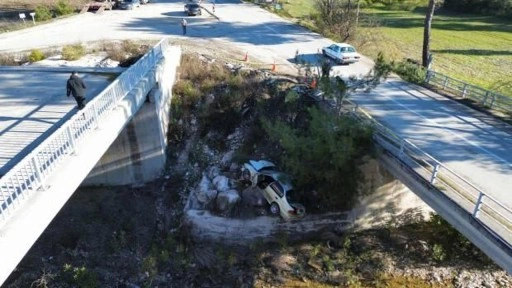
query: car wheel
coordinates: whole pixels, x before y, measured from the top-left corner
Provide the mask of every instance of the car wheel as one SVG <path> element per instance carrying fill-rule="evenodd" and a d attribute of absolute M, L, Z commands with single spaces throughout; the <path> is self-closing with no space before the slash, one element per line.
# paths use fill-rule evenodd
<path fill-rule="evenodd" d="M 274 215 L 279 215 L 280 211 L 279 205 L 275 202 L 273 202 L 272 204 L 271 202 L 270 208 L 270 212 Z"/>

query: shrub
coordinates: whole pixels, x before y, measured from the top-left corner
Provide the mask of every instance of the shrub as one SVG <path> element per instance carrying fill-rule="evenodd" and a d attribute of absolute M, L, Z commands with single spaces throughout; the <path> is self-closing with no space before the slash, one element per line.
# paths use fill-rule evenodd
<path fill-rule="evenodd" d="M 403 79 L 408 82 L 420 84 L 424 82 L 426 75 L 426 70 L 422 66 L 412 62 L 406 60 L 393 64 L 393 71 L 399 75 Z"/>
<path fill-rule="evenodd" d="M 18 66 L 19 64 L 18 60 L 17 62 L 15 56 L 11 54 L 7 54 L 3 55 L 0 55 L 0 65 L 3 66 Z"/>
<path fill-rule="evenodd" d="M 48 7 L 46 6 L 37 6 L 35 9 L 35 20 L 38 21 L 43 21 L 50 20 L 52 17 L 52 13 Z"/>
<path fill-rule="evenodd" d="M 84 56 L 86 51 L 85 52 L 85 47 L 80 44 L 75 44 L 77 45 L 67 45 L 63 47 L 62 52 L 62 58 L 65 60 L 77 60 Z"/>
<path fill-rule="evenodd" d="M 275 144 L 281 146 L 283 151 L 278 162 L 282 163 L 282 168 L 289 172 L 296 180 L 296 200 L 303 203 L 317 203 L 313 210 L 350 209 L 356 201 L 359 194 L 364 192 L 357 188 L 363 176 L 361 172 L 357 167 L 363 163 L 361 159 L 372 151 L 373 143 L 371 137 L 371 128 L 347 116 L 336 117 L 319 109 L 309 108 L 309 119 L 304 128 L 294 129 L 291 125 L 281 121 L 274 121 L 275 117 L 271 120 L 266 119 L 262 121 L 263 127 Z M 312 187 L 321 192 L 311 192 Z"/>
<path fill-rule="evenodd" d="M 31 62 L 35 62 L 40 61 L 45 59 L 46 57 L 43 52 L 37 49 L 33 49 L 29 55 L 28 60 Z"/>
<path fill-rule="evenodd" d="M 56 5 L 55 8 L 55 13 L 57 16 L 61 16 L 71 14 L 73 13 L 75 9 L 70 5 L 68 0 L 59 0 Z"/>

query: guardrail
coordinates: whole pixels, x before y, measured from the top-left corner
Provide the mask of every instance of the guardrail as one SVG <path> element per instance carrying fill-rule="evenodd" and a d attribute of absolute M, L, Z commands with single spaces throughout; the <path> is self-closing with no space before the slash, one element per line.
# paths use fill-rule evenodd
<path fill-rule="evenodd" d="M 123 99 L 163 57 L 163 52 L 168 48 L 167 40 L 163 39 L 133 65 L 124 72 L 104 90 L 87 104 L 85 108 L 78 112 L 46 139 L 42 143 L 4 175 L 0 180 L 0 224 L 5 222 L 30 194 L 47 189 L 45 181 L 56 172 L 59 164 L 67 159 L 77 151 L 77 145 L 84 141 L 85 137 L 93 132 L 118 105 L 119 101 Z M 145 99 L 138 99 L 137 103 L 143 103 Z"/>
<path fill-rule="evenodd" d="M 371 125 L 374 129 L 374 140 L 383 148 L 410 168 L 412 173 L 416 173 L 427 183 L 433 185 L 440 191 L 444 193 L 458 205 L 468 212 L 473 218 L 482 224 L 492 234 L 502 241 L 504 244 L 512 249 L 512 209 L 508 207 L 436 159 L 406 139 L 398 135 L 377 121 L 370 115 L 349 100 L 346 100 L 346 108 L 358 119 Z"/>
<path fill-rule="evenodd" d="M 428 70 L 425 80 L 425 83 L 435 86 L 459 96 L 463 98 L 469 98 L 493 109 L 500 109 L 504 111 L 512 113 L 512 97 L 508 97 L 492 91 L 481 88 L 433 71 Z"/>

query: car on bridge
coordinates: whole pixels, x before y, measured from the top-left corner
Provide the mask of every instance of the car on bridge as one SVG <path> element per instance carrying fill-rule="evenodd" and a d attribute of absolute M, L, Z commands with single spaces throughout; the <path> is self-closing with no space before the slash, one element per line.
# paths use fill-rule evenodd
<path fill-rule="evenodd" d="M 329 46 L 322 48 L 322 53 L 323 55 L 332 59 L 337 63 L 342 64 L 346 64 L 355 63 L 359 61 L 361 57 L 354 47 L 348 44 L 344 43 L 336 43 Z"/>
<path fill-rule="evenodd" d="M 290 220 L 305 217 L 305 209 L 303 205 L 296 203 L 289 203 L 288 198 L 293 192 L 293 188 L 289 176 L 282 172 L 278 171 L 273 163 L 265 160 L 256 161 L 250 160 L 249 162 L 244 164 L 243 166 L 241 175 L 242 181 L 248 182 L 253 187 L 259 188 L 270 207 L 270 212 L 274 215 L 279 215 L 286 220 Z"/>

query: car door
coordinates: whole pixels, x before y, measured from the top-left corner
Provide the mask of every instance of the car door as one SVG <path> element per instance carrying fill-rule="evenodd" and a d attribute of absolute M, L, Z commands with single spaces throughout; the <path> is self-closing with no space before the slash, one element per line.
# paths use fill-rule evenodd
<path fill-rule="evenodd" d="M 340 50 L 341 48 L 339 46 L 335 45 L 333 45 L 332 50 L 333 51 L 332 58 L 336 59 L 340 59 Z"/>

